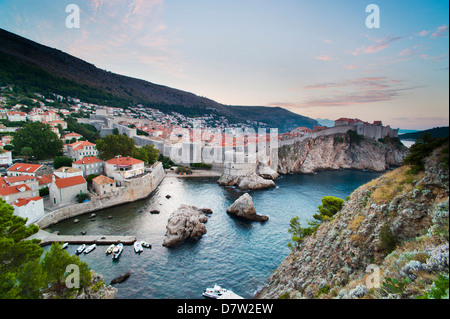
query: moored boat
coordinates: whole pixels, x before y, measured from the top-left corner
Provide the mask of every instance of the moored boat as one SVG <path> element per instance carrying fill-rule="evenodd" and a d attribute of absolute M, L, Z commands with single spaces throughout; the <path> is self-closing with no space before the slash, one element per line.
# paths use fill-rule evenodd
<path fill-rule="evenodd" d="M 116 245 L 112 244 L 107 248 L 106 253 L 108 255 L 112 253 L 115 247 L 115 246 Z"/>
<path fill-rule="evenodd" d="M 204 292 L 202 294 L 203 296 L 208 298 L 217 299 L 221 297 L 223 295 L 228 292 L 228 290 L 219 286 L 220 285 L 215 284 L 213 288 L 206 288 Z"/>
<path fill-rule="evenodd" d="M 143 241 L 142 240 L 141 244 L 143 247 L 148 248 L 152 248 L 151 244 L 147 242 Z"/>
<path fill-rule="evenodd" d="M 112 255 L 113 260 L 114 259 L 118 259 L 123 250 L 123 245 L 124 244 L 120 243 L 114 248 Z"/>
<path fill-rule="evenodd" d="M 76 253 L 79 254 L 80 254 L 85 250 L 86 246 L 87 245 L 83 244 L 77 248 Z"/>
<path fill-rule="evenodd" d="M 94 250 L 96 248 L 96 244 L 93 244 L 89 246 L 84 250 L 84 254 L 87 254 Z"/>
<path fill-rule="evenodd" d="M 137 241 L 135 241 L 134 244 L 134 249 L 136 253 L 139 253 L 143 251 L 143 248 L 141 242 Z"/>
<path fill-rule="evenodd" d="M 66 249 L 68 247 L 69 243 L 63 243 L 62 248 L 62 249 Z"/>

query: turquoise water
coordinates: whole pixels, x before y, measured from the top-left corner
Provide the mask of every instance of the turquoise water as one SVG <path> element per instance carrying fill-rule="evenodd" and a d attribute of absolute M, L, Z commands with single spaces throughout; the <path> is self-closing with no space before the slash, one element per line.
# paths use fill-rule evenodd
<path fill-rule="evenodd" d="M 58 231 L 62 234 L 79 234 L 84 231 L 91 235 L 134 235 L 140 240 L 151 242 L 153 249 L 146 249 L 139 255 L 135 253 L 132 246 L 126 246 L 119 260 L 114 262 L 110 257 L 105 255 L 106 246 L 98 246 L 96 250 L 87 255 L 82 254 L 80 258 L 88 263 L 93 270 L 103 275 L 106 282 L 127 272 L 131 273 L 130 278 L 125 282 L 116 286 L 119 292 L 117 298 L 186 299 L 202 298 L 201 293 L 206 287 L 210 287 L 216 283 L 246 298 L 252 298 L 255 292 L 263 286 L 271 274 L 290 252 L 286 245 L 290 238 L 288 230 L 291 217 L 299 216 L 304 225 L 312 217 L 324 196 L 336 196 L 344 199 L 356 188 L 379 176 L 379 173 L 348 170 L 321 172 L 315 175 L 289 175 L 280 177 L 276 182 L 277 188 L 251 192 L 257 213 L 269 216 L 269 222 L 263 223 L 246 221 L 234 218 L 226 213 L 226 208 L 244 193 L 234 188 L 217 186 L 216 178 L 166 178 L 149 199 L 98 212 L 95 221 L 89 221 L 89 215 L 78 217 L 81 223 L 73 224 L 73 220 L 64 221 L 52 227 L 51 231 Z M 162 246 L 168 218 L 182 204 L 211 208 L 214 212 L 206 223 L 207 233 L 203 238 L 197 241 L 189 241 L 170 249 Z M 154 209 L 160 210 L 160 214 L 154 216 L 148 212 Z M 73 245 L 68 248 L 69 253 L 74 254 L 77 246 Z M 165 195 L 172 195 L 169 200 Z"/>

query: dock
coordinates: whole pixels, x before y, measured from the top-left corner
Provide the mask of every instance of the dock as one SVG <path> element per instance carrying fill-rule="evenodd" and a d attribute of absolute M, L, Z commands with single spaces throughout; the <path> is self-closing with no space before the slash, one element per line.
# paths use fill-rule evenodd
<path fill-rule="evenodd" d="M 39 243 L 40 246 L 45 246 L 50 245 L 55 242 L 62 242 L 72 244 L 87 244 L 108 245 L 121 243 L 124 245 L 131 245 L 138 239 L 134 236 L 126 236 L 90 235 L 60 235 L 47 232 L 48 231 L 40 230 L 35 234 L 27 239 L 38 239 L 42 242 Z"/>

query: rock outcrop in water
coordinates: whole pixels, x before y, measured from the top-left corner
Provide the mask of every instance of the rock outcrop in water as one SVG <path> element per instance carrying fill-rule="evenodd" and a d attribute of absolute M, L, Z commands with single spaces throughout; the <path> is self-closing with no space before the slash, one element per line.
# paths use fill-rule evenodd
<path fill-rule="evenodd" d="M 272 188 L 276 186 L 273 180 L 264 178 L 260 176 L 253 172 L 252 174 L 244 176 L 234 176 L 223 174 L 219 180 L 218 179 L 218 184 L 222 186 L 235 186 L 241 190 L 245 191 L 252 190 Z"/>
<path fill-rule="evenodd" d="M 199 239 L 207 232 L 205 224 L 208 219 L 203 211 L 206 209 L 200 209 L 194 206 L 183 205 L 170 215 L 166 229 L 166 234 L 163 242 L 163 246 L 168 247 L 174 246 L 188 239 L 192 238 Z"/>
<path fill-rule="evenodd" d="M 425 160 L 425 172 L 413 173 L 409 172 L 409 167 L 403 166 L 376 179 L 357 189 L 344 204 L 343 209 L 330 221 L 324 222 L 314 234 L 306 238 L 302 244 L 291 252 L 269 279 L 266 286 L 257 294 L 257 298 L 394 298 L 415 298 L 430 293 L 442 274 L 448 278 L 449 256 L 449 201 L 448 142 L 445 148 L 437 149 Z M 379 269 L 375 274 L 370 272 Z M 377 275 L 378 281 L 373 280 Z"/>
<path fill-rule="evenodd" d="M 361 136 L 353 137 L 348 134 L 335 134 L 307 139 L 292 145 L 283 146 L 279 149 L 278 168 L 278 173 L 282 174 L 297 173 L 312 173 L 322 170 L 349 169 L 364 169 L 376 171 L 383 171 L 392 167 L 396 167 L 401 165 L 403 158 L 408 154 L 408 149 L 397 139 L 386 138 L 380 141 L 369 138 L 365 138 Z"/>
<path fill-rule="evenodd" d="M 227 213 L 235 215 L 241 218 L 244 218 L 250 220 L 256 221 L 260 221 L 264 222 L 268 220 L 267 216 L 257 214 L 253 204 L 252 197 L 247 193 L 238 198 L 227 210 Z"/>

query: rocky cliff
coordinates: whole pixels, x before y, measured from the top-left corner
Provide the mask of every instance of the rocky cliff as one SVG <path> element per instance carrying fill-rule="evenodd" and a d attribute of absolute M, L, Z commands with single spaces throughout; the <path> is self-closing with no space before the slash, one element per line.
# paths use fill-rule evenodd
<path fill-rule="evenodd" d="M 425 160 L 425 171 L 412 173 L 407 166 L 403 166 L 376 179 L 354 191 L 331 221 L 324 222 L 313 235 L 306 238 L 281 264 L 255 298 L 412 298 L 426 296 L 433 293 L 443 281 L 448 295 L 449 202 L 448 143 L 447 146 L 436 150 Z M 320 144 L 337 155 L 348 152 L 352 147 L 344 144 L 340 151 L 326 138 Z M 316 141 L 309 141 L 306 145 L 298 146 L 307 149 L 311 153 Z M 362 145 L 353 148 L 352 154 L 357 151 L 365 153 Z M 384 163 L 381 159 L 372 161 L 373 168 Z M 366 151 L 373 150 L 375 146 L 369 146 Z"/>
<path fill-rule="evenodd" d="M 365 169 L 377 171 L 383 171 L 393 166 L 400 166 L 403 159 L 409 150 L 397 139 L 386 138 L 380 141 L 350 134 L 334 134 L 304 140 L 295 144 L 287 146 L 282 146 L 279 151 L 278 172 L 282 174 L 297 173 L 314 173 L 315 171 L 335 169 Z"/>

